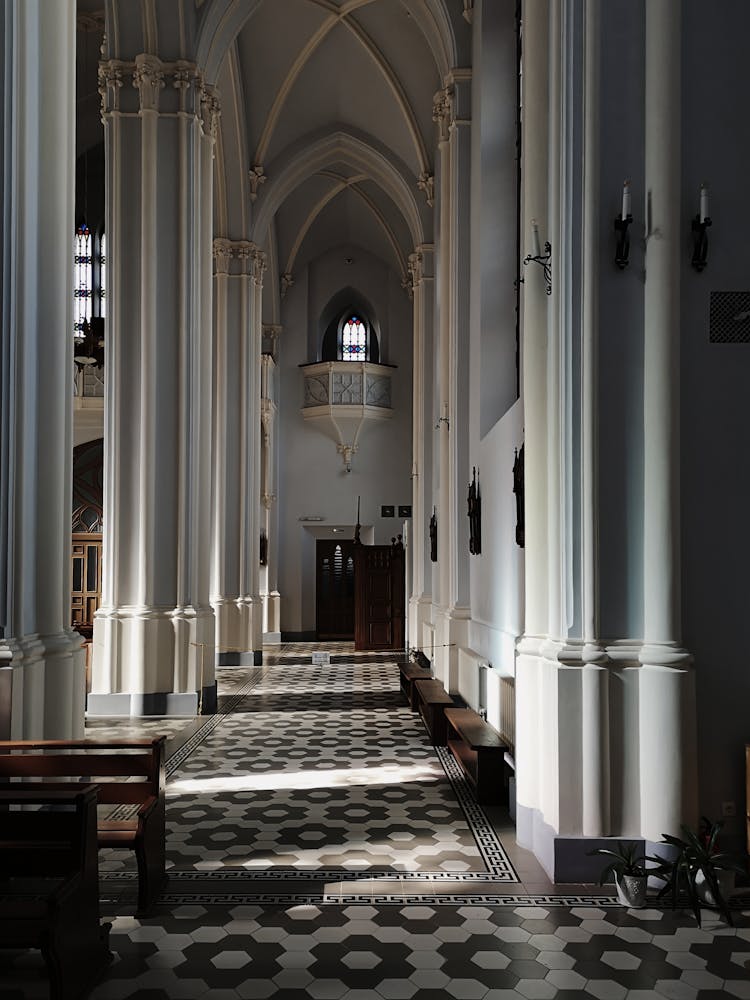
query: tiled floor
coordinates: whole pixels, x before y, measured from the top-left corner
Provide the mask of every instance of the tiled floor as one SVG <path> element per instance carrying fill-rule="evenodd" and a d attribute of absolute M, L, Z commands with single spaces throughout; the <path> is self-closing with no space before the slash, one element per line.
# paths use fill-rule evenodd
<path fill-rule="evenodd" d="M 708 911 L 700 930 L 690 914 L 658 909 L 626 911 L 596 886 L 551 886 L 533 855 L 517 847 L 508 818 L 499 808 L 487 812 L 475 806 L 449 755 L 434 752 L 419 721 L 399 699 L 397 668 L 386 657 L 358 656 L 337 644 L 330 666 L 311 666 L 312 647 L 274 647 L 263 668 L 226 668 L 219 671 L 220 713 L 207 719 L 169 721 L 168 842 L 170 881 L 157 911 L 148 919 L 133 918 L 135 875 L 130 856 L 105 851 L 101 858 L 103 911 L 112 922 L 113 963 L 91 1000 L 167 1000 L 180 997 L 342 1000 L 568 998 L 607 1000 L 711 1000 L 722 997 L 750 998 L 750 913 L 736 912 L 736 927 L 726 927 Z M 0 953 L 0 1000 L 33 1000 L 49 996 L 39 953 Z M 120 723 L 97 719 L 92 731 L 114 736 Z"/>

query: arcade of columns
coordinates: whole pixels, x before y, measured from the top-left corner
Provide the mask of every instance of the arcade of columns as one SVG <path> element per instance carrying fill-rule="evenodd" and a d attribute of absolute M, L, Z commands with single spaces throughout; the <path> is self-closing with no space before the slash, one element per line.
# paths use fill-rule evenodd
<path fill-rule="evenodd" d="M 100 69 L 107 168 L 107 230 L 112 264 L 105 394 L 105 569 L 103 601 L 95 623 L 91 710 L 102 715 L 210 711 L 215 701 L 214 662 L 257 661 L 264 631 L 279 632 L 273 508 L 273 407 L 261 384 L 263 252 L 252 242 L 213 234 L 213 148 L 219 100 L 196 63 L 136 52 L 131 59 L 104 59 Z M 689 654 L 679 645 L 678 454 L 677 334 L 680 58 L 671 42 L 680 13 L 678 0 L 650 0 L 646 12 L 646 174 L 653 212 L 645 295 L 646 355 L 643 415 L 650 432 L 645 437 L 644 637 L 602 641 L 598 627 L 599 573 L 596 494 L 597 324 L 595 237 L 597 229 L 597 0 L 586 0 L 581 116 L 584 160 L 582 247 L 584 261 L 581 384 L 570 377 L 571 330 L 565 312 L 574 288 L 557 255 L 550 297 L 536 268 L 525 276 L 522 331 L 526 466 L 525 626 L 516 661 L 518 838 L 549 862 L 550 831 L 571 836 L 637 833 L 653 841 L 694 812 L 693 685 Z M 13 130 L 3 163 L 2 188 L 13 215 L 3 234 L 4 279 L 3 408 L 2 520 L 4 633 L 0 682 L 11 701 L 13 738 L 80 736 L 84 703 L 83 656 L 68 622 L 71 447 L 70 352 L 68 313 L 73 197 L 75 1 L 61 0 L 52 5 L 10 0 L 3 15 L 16 55 L 3 113 L 40 127 Z M 409 630 L 412 645 L 419 645 L 426 625 L 435 630 L 435 673 L 450 688 L 456 679 L 456 646 L 468 644 L 471 611 L 464 498 L 468 452 L 471 72 L 457 67 L 436 99 L 435 245 L 416 246 L 408 264 L 414 315 L 413 512 Z M 557 253 L 574 228 L 565 197 L 566 54 L 560 10 L 529 1 L 525 6 L 523 232 L 535 217 Z M 634 737 L 624 749 L 612 745 L 609 688 L 614 675 L 623 681 Z M 612 788 L 611 761 L 621 753 L 636 778 L 628 792 Z M 434 505 L 439 519 L 438 562 L 430 562 L 426 528 Z M 269 538 L 270 566 L 260 580 L 260 530 Z M 581 436 L 574 448 L 571 399 L 580 408 Z M 568 473 L 579 478 L 579 501 L 565 488 Z M 36 262 L 45 259 L 48 278 L 39 290 Z M 581 572 L 576 578 L 571 545 L 577 545 Z"/>

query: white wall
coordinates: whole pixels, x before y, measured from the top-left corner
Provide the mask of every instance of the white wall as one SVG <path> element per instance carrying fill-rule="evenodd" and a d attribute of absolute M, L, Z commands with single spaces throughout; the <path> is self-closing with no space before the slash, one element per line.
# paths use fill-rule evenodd
<path fill-rule="evenodd" d="M 336 526 L 346 529 L 339 537 L 352 537 L 357 513 L 357 496 L 361 496 L 361 524 L 372 528 L 371 539 L 376 544 L 387 543 L 403 529 L 398 518 L 380 518 L 381 505 L 411 504 L 412 304 L 393 271 L 360 247 L 339 247 L 312 262 L 295 277 L 295 282 L 282 302 L 283 335 L 279 355 L 280 408 L 279 413 L 279 583 L 282 633 L 312 632 L 315 628 L 315 534 L 298 518 L 310 515 L 323 516 L 325 528 Z M 333 295 L 346 285 L 357 289 L 372 305 L 381 329 L 381 362 L 398 366 L 392 376 L 393 418 L 362 430 L 350 473 L 346 473 L 334 442 L 305 421 L 300 411 L 303 399 L 303 372 L 298 366 L 317 359 L 312 346 L 320 315 Z M 345 256 L 355 259 L 352 265 L 343 264 Z"/>
<path fill-rule="evenodd" d="M 515 642 L 523 630 L 523 550 L 515 542 L 516 508 L 513 481 L 514 452 L 523 444 L 523 405 L 516 393 L 516 298 L 514 285 L 517 274 L 516 216 L 517 212 L 515 83 L 516 79 L 515 4 L 509 0 L 487 0 L 475 5 L 472 128 L 472 266 L 470 342 L 472 383 L 479 391 L 472 392 L 470 404 L 471 448 L 469 467 L 476 465 L 482 504 L 482 548 L 481 555 L 459 554 L 470 563 L 471 616 L 469 639 L 471 647 L 486 658 L 493 669 L 505 675 L 515 674 Z M 497 685 L 488 685 L 488 694 L 497 696 Z M 499 713 L 499 705 L 489 707 L 491 716 Z"/>

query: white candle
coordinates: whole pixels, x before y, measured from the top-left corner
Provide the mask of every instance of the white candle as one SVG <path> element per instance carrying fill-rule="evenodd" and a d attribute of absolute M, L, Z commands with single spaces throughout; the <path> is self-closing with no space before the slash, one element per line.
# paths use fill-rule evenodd
<path fill-rule="evenodd" d="M 625 180 L 623 184 L 621 216 L 624 221 L 631 213 L 631 199 L 630 184 L 629 180 Z"/>
<path fill-rule="evenodd" d="M 701 223 L 705 222 L 709 214 L 708 199 L 708 187 L 704 182 L 700 189 L 700 210 L 699 214 Z"/>
<path fill-rule="evenodd" d="M 539 236 L 539 231 L 537 223 L 535 219 L 531 219 L 533 256 L 537 257 L 541 256 L 541 252 Z"/>

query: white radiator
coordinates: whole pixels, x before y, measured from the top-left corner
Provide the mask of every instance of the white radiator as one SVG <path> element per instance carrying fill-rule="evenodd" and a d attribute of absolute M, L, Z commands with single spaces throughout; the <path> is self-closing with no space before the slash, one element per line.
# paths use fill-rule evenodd
<path fill-rule="evenodd" d="M 458 647 L 458 692 L 467 705 L 480 714 L 486 714 L 487 704 L 487 688 L 486 681 L 489 664 L 486 658 L 481 656 L 470 648 Z"/>

